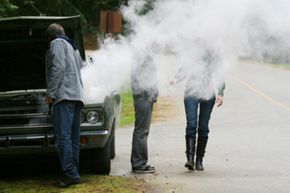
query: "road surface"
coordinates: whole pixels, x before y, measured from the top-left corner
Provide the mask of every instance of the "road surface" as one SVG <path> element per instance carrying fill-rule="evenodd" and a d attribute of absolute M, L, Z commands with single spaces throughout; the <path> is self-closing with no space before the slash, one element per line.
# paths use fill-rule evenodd
<path fill-rule="evenodd" d="M 154 187 L 155 192 L 198 193 L 290 193 L 290 187 L 290 71 L 272 67 L 268 65 L 249 63 L 240 63 L 233 67 L 229 73 L 226 80 L 225 102 L 223 107 L 214 109 L 210 125 L 210 136 L 204 161 L 205 171 L 196 171 L 190 172 L 184 167 L 185 159 L 185 142 L 184 137 L 185 119 L 183 110 L 182 95 L 177 102 L 180 107 L 175 116 L 166 121 L 154 123 L 152 124 L 149 139 L 149 163 L 155 165 L 158 171 L 156 174 L 138 175 L 131 173 L 130 159 L 131 141 L 133 127 L 121 128 L 116 131 L 116 147 L 117 155 L 112 164 L 112 175 L 133 176 L 143 179 Z"/>

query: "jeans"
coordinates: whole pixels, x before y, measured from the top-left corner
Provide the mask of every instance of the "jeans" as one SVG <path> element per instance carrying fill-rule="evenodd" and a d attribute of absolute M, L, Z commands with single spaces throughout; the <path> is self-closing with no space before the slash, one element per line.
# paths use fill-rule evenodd
<path fill-rule="evenodd" d="M 212 99 L 207 100 L 199 99 L 193 96 L 189 96 L 184 98 L 184 102 L 186 115 L 187 124 L 186 129 L 186 137 L 189 138 L 196 138 L 196 133 L 198 133 L 198 136 L 204 138 L 208 138 L 209 128 L 209 122 L 211 113 L 215 103 L 215 97 L 210 98 Z"/>
<path fill-rule="evenodd" d="M 70 101 L 64 100 L 54 105 L 53 110 L 54 129 L 55 139 L 55 143 L 60 162 L 61 168 L 65 175 L 67 177 L 78 180 L 80 179 L 79 170 L 79 162 L 80 140 L 80 122 L 82 103 L 77 101 Z"/>
<path fill-rule="evenodd" d="M 153 101 L 146 95 L 133 95 L 135 112 L 135 126 L 133 134 L 132 146 L 131 157 L 131 162 L 132 168 L 141 167 L 145 167 L 147 163 L 148 159 L 148 149 L 147 140 L 148 138 L 151 121 L 152 112 L 153 108 Z"/>

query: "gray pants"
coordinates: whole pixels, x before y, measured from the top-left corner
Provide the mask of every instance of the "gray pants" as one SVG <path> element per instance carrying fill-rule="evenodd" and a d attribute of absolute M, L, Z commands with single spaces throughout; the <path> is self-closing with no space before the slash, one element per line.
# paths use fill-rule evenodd
<path fill-rule="evenodd" d="M 148 160 L 148 151 L 147 138 L 148 138 L 151 121 L 152 112 L 153 108 L 153 103 L 148 96 L 144 95 L 133 95 L 135 112 L 135 126 L 133 134 L 132 146 L 131 157 L 131 162 L 132 168 L 138 167 L 142 167 L 146 165 Z"/>

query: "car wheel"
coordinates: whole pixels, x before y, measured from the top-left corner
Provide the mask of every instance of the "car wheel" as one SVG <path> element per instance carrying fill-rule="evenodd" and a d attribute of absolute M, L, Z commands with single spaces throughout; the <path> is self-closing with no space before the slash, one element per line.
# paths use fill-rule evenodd
<path fill-rule="evenodd" d="M 110 137 L 104 148 L 93 149 L 91 153 L 91 166 L 92 172 L 96 173 L 97 174 L 102 174 L 107 175 L 110 173 L 111 167 L 111 155 L 110 150 L 111 142 Z"/>
<path fill-rule="evenodd" d="M 110 138 L 111 138 L 110 141 L 110 158 L 113 159 L 115 158 L 115 126 L 114 124 L 112 131 Z"/>

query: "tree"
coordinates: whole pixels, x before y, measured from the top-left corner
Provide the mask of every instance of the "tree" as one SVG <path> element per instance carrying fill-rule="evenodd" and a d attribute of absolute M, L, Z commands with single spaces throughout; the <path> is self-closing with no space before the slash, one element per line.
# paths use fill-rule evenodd
<path fill-rule="evenodd" d="M 19 8 L 13 4 L 8 0 L 0 0 L 0 18 L 6 17 L 14 13 Z"/>

